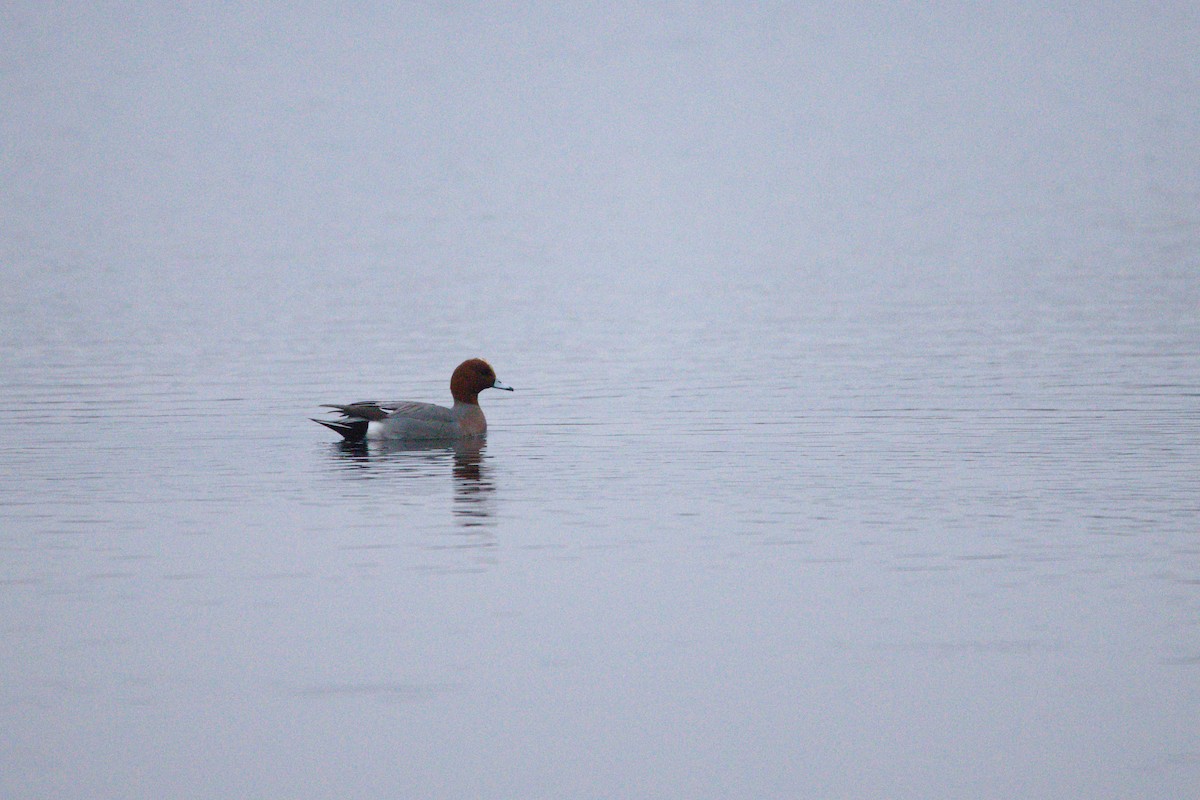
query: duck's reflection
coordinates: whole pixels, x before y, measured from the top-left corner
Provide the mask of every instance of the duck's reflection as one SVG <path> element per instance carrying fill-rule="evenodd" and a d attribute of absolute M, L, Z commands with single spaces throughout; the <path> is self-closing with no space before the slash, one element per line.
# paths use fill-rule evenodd
<path fill-rule="evenodd" d="M 453 511 L 457 520 L 465 527 L 473 527 L 487 525 L 493 515 L 493 497 L 495 485 L 483 455 L 485 441 L 475 440 L 468 443 L 458 443 L 454 449 L 454 466 L 455 492 L 453 500 Z"/>
<path fill-rule="evenodd" d="M 452 510 L 458 523 L 465 527 L 487 526 L 494 514 L 493 501 L 495 486 L 485 454 L 486 439 L 443 440 L 435 440 L 416 443 L 390 442 L 341 442 L 334 446 L 334 452 L 348 476 L 357 479 L 376 479 L 404 474 L 414 477 L 433 477 L 445 473 L 448 467 L 453 479 L 454 493 Z"/>

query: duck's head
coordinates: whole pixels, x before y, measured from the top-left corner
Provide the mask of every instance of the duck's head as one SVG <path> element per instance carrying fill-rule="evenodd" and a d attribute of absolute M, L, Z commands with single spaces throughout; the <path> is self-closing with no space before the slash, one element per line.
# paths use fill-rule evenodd
<path fill-rule="evenodd" d="M 454 371 L 451 378 L 450 386 L 452 395 L 455 401 L 470 404 L 478 404 L 478 394 L 485 389 L 492 388 L 513 391 L 512 387 L 499 382 L 493 369 L 484 359 L 474 358 L 463 362 Z"/>

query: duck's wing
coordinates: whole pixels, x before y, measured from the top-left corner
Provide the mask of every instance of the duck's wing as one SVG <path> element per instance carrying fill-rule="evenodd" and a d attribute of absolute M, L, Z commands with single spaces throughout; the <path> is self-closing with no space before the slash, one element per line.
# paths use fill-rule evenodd
<path fill-rule="evenodd" d="M 347 417 L 355 417 L 372 421 L 382 421 L 391 416 L 399 416 L 436 421 L 454 421 L 450 408 L 431 403 L 408 401 L 359 401 L 354 403 L 342 405 L 334 404 L 324 404 L 320 407 L 334 409 Z"/>
<path fill-rule="evenodd" d="M 333 409 L 341 413 L 344 417 L 370 421 L 382 421 L 393 411 L 397 404 L 377 401 L 359 401 L 354 403 L 344 405 L 332 404 L 324 404 L 320 407 Z"/>
<path fill-rule="evenodd" d="M 454 424 L 455 419 L 450 408 L 431 403 L 407 401 L 388 401 L 376 404 L 378 408 L 386 412 L 386 418 L 391 419 L 400 418 L 416 420 L 424 422 Z"/>

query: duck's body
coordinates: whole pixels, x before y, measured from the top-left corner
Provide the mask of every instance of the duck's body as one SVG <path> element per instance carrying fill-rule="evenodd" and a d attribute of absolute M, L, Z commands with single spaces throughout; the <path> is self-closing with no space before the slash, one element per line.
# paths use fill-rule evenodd
<path fill-rule="evenodd" d="M 471 359 L 459 365 L 451 377 L 451 388 L 455 403 L 449 408 L 430 403 L 407 401 L 364 401 L 343 405 L 325 405 L 321 407 L 334 409 L 342 415 L 341 419 L 315 421 L 337 432 L 350 442 L 369 440 L 411 441 L 465 438 L 483 436 L 488 426 L 478 402 L 478 394 L 485 389 L 494 388 L 512 391 L 511 387 L 499 382 L 492 367 L 480 359 Z"/>

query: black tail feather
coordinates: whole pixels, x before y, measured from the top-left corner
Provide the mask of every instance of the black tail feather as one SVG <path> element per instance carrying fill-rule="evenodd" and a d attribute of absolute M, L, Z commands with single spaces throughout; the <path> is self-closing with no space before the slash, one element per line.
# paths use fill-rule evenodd
<path fill-rule="evenodd" d="M 346 420 L 325 420 L 310 418 L 315 422 L 337 432 L 348 442 L 357 443 L 365 440 L 369 423 L 367 419 L 353 418 Z"/>

